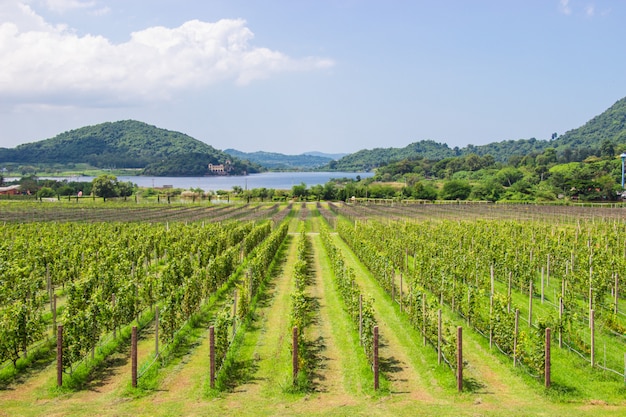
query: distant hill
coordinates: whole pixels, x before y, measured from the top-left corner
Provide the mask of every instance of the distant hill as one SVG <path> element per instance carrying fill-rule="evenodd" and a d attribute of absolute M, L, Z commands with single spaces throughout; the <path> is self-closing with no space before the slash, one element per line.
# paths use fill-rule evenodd
<path fill-rule="evenodd" d="M 586 149 L 593 150 L 595 153 L 600 152 L 603 142 L 608 141 L 613 145 L 622 145 L 626 144 L 626 97 L 619 100 L 608 109 L 599 115 L 596 116 L 579 128 L 568 131 L 557 139 L 550 142 L 550 146 L 556 148 L 558 152 L 562 153 L 568 151 L 575 152 L 581 149 Z"/>
<path fill-rule="evenodd" d="M 490 154 L 497 160 L 504 162 L 514 155 L 524 156 L 533 153 L 540 153 L 549 148 L 555 148 L 560 159 L 566 162 L 580 161 L 591 155 L 600 155 L 603 142 L 607 141 L 614 146 L 626 144 L 626 98 L 622 98 L 601 114 L 594 117 L 582 126 L 568 131 L 554 140 L 537 140 L 533 138 L 522 140 L 498 142 L 480 146 L 469 146 L 461 150 L 461 154 L 475 153 L 481 156 Z"/>
<path fill-rule="evenodd" d="M 448 145 L 435 142 L 431 140 L 426 140 L 410 144 L 403 148 L 377 148 L 370 150 L 361 150 L 355 153 L 345 156 L 337 161 L 331 161 L 327 168 L 340 171 L 369 171 L 392 162 L 418 157 L 422 157 L 430 159 L 441 159 L 456 156 L 455 151 L 449 148 Z"/>
<path fill-rule="evenodd" d="M 126 121 L 110 122 L 84 127 L 59 134 L 53 138 L 20 145 L 12 149 L 0 148 L 0 162 L 27 164 L 55 163 L 59 164 L 78 163 L 87 163 L 98 168 L 136 168 L 143 169 L 143 174 L 148 175 L 175 176 L 198 176 L 211 174 L 208 170 L 208 163 L 217 165 L 231 161 L 232 173 L 256 172 L 260 167 L 247 163 L 243 163 L 203 142 L 182 133 L 158 128 L 139 121 L 127 120 Z"/>
<path fill-rule="evenodd" d="M 317 156 L 321 157 L 326 158 L 333 160 L 337 160 L 340 159 L 345 156 L 349 154 L 345 153 L 329 153 L 317 152 L 313 151 L 311 152 L 306 152 L 302 154 L 305 155 Z"/>
<path fill-rule="evenodd" d="M 273 153 L 261 151 L 249 153 L 244 152 L 233 149 L 226 149 L 224 152 L 234 157 L 252 162 L 260 165 L 265 168 L 275 170 L 307 170 L 316 169 L 329 163 L 333 159 L 328 157 L 308 154 L 294 155 L 287 155 L 279 153 Z"/>
<path fill-rule="evenodd" d="M 476 154 L 480 156 L 491 155 L 495 161 L 506 162 L 512 158 L 541 153 L 548 148 L 555 148 L 559 162 L 570 162 L 581 161 L 592 155 L 608 157 L 613 153 L 626 149 L 626 98 L 622 98 L 605 111 L 578 128 L 568 131 L 561 136 L 552 140 L 523 139 L 502 141 L 479 146 L 469 145 L 463 148 L 450 148 L 447 144 L 426 140 L 412 143 L 403 148 L 385 148 L 365 149 L 349 155 L 325 154 L 314 152 L 293 156 L 267 152 L 246 153 L 232 149 L 220 151 L 205 143 L 182 133 L 162 129 L 137 121 L 129 120 L 88 126 L 59 134 L 53 138 L 21 145 L 11 149 L 0 148 L 0 163 L 15 163 L 25 165 L 86 163 L 98 168 L 139 168 L 145 175 L 176 176 L 198 176 L 212 174 L 208 170 L 208 164 L 220 165 L 230 161 L 231 173 L 238 174 L 259 172 L 265 168 L 276 170 L 303 170 L 368 171 L 394 162 L 421 158 L 433 160 Z"/>
<path fill-rule="evenodd" d="M 604 141 L 612 146 L 626 145 L 626 98 L 623 98 L 601 114 L 593 118 L 581 127 L 569 131 L 554 140 L 539 140 L 534 138 L 502 141 L 479 146 L 469 145 L 463 148 L 449 149 L 448 145 L 429 140 L 412 143 L 403 148 L 377 148 L 369 150 L 362 150 L 344 157 L 336 161 L 330 162 L 326 168 L 341 171 L 368 171 L 380 166 L 406 159 L 413 159 L 422 158 L 434 160 L 438 160 L 449 157 L 462 156 L 474 153 L 480 156 L 491 155 L 496 161 L 507 162 L 511 157 L 542 153 L 546 148 L 555 148 L 560 160 L 564 162 L 580 161 L 591 155 L 601 155 Z"/>

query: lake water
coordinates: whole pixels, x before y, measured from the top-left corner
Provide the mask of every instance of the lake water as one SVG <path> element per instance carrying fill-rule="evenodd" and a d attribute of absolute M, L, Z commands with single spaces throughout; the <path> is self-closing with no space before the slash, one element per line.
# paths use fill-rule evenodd
<path fill-rule="evenodd" d="M 182 189 L 199 188 L 205 191 L 214 191 L 221 190 L 230 191 L 235 185 L 245 189 L 261 188 L 274 189 L 290 189 L 295 185 L 303 183 L 308 187 L 315 185 L 323 185 L 333 178 L 349 178 L 354 179 L 358 176 L 362 178 L 373 177 L 373 172 L 361 172 L 357 173 L 349 172 L 268 172 L 266 173 L 252 174 L 245 176 L 219 176 L 197 177 L 161 177 L 139 176 L 119 176 L 118 181 L 129 181 L 141 187 L 153 187 L 160 188 L 164 186 L 171 186 Z M 51 179 L 86 182 L 90 182 L 95 178 L 90 176 L 60 177 L 39 177 L 43 179 Z"/>

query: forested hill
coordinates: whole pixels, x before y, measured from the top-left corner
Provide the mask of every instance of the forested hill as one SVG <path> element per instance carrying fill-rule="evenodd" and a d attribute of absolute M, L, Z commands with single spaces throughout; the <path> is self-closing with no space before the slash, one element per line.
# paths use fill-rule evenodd
<path fill-rule="evenodd" d="M 539 140 L 534 138 L 502 141 L 479 146 L 469 145 L 463 148 L 449 148 L 448 145 L 428 140 L 413 143 L 403 148 L 377 148 L 370 150 L 362 150 L 330 163 L 327 168 L 338 170 L 371 170 L 377 167 L 407 159 L 422 159 L 439 160 L 444 158 L 474 154 L 481 156 L 490 155 L 497 161 L 506 162 L 512 157 L 517 156 L 521 157 L 541 153 L 548 148 L 555 148 L 559 159 L 564 162 L 581 161 L 592 155 L 608 154 L 619 145 L 626 145 L 626 98 L 623 98 L 601 114 L 595 117 L 582 126 L 572 130 L 553 140 Z"/>
<path fill-rule="evenodd" d="M 221 164 L 231 160 L 233 168 L 232 173 L 255 172 L 260 168 L 240 161 L 207 144 L 182 133 L 166 130 L 134 120 L 110 122 L 84 127 L 59 134 L 53 138 L 20 145 L 12 149 L 0 148 L 0 162 L 9 162 L 25 164 L 56 163 L 60 164 L 77 163 L 86 163 L 99 168 L 140 168 L 147 175 L 195 176 L 208 174 L 208 163 Z"/>
<path fill-rule="evenodd" d="M 381 166 L 407 159 L 421 159 L 436 160 L 467 155 L 472 153 L 482 156 L 490 154 L 496 161 L 505 162 L 513 155 L 523 156 L 534 153 L 540 153 L 552 144 L 548 141 L 544 141 L 533 139 L 510 140 L 481 146 L 469 145 L 463 148 L 451 148 L 446 144 L 428 140 L 412 143 L 403 148 L 377 148 L 370 150 L 362 150 L 344 157 L 337 161 L 333 161 L 328 165 L 329 169 L 344 171 L 368 171 Z"/>
<path fill-rule="evenodd" d="M 622 144 L 626 144 L 626 97 L 619 100 L 607 110 L 595 117 L 579 128 L 568 131 L 550 144 L 551 146 L 556 148 L 558 152 L 563 152 L 568 149 L 573 150 L 583 148 L 590 149 L 601 152 L 602 145 L 609 142 L 614 146 Z"/>
<path fill-rule="evenodd" d="M 287 155 L 279 153 L 266 152 L 262 151 L 248 153 L 232 149 L 227 149 L 223 151 L 232 156 L 243 160 L 247 160 L 258 164 L 266 168 L 274 170 L 297 170 L 316 169 L 329 163 L 332 159 L 328 157 L 304 154 L 298 155 Z"/>
<path fill-rule="evenodd" d="M 377 148 L 370 150 L 361 150 L 355 153 L 345 156 L 337 161 L 331 161 L 328 166 L 329 169 L 341 171 L 369 171 L 392 162 L 418 157 L 423 157 L 429 159 L 441 159 L 456 156 L 454 150 L 449 148 L 448 145 L 435 142 L 431 140 L 427 140 L 410 144 L 403 148 Z"/>

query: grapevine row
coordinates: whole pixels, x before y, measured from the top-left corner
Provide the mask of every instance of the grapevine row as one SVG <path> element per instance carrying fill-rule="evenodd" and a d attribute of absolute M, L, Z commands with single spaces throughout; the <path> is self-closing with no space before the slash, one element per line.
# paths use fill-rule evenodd
<path fill-rule="evenodd" d="M 360 325 L 361 341 L 369 361 L 373 363 L 374 340 L 373 333 L 374 328 L 377 324 L 374 314 L 373 304 L 373 300 L 364 297 L 355 281 L 355 272 L 351 267 L 346 266 L 346 262 L 341 252 L 334 243 L 328 227 L 324 222 L 320 226 L 320 234 L 322 242 L 330 260 L 332 270 L 339 293 L 345 307 L 353 322 L 358 326 Z"/>

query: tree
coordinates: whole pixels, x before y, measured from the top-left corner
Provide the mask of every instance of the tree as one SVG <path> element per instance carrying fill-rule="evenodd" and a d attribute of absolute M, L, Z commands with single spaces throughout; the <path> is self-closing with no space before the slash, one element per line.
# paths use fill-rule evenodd
<path fill-rule="evenodd" d="M 259 198 L 262 202 L 267 198 L 270 196 L 270 192 L 267 188 L 263 187 L 259 188 L 256 188 L 252 190 L 252 196 L 255 198 Z"/>
<path fill-rule="evenodd" d="M 48 187 L 42 187 L 37 193 L 37 197 L 44 198 L 48 198 L 55 197 L 55 192 L 52 188 Z"/>
<path fill-rule="evenodd" d="M 482 167 L 482 163 L 481 159 L 477 154 L 473 153 L 471 154 L 470 154 L 465 157 L 464 168 L 470 171 L 475 171 L 481 168 Z"/>
<path fill-rule="evenodd" d="M 292 196 L 298 198 L 305 198 L 307 195 L 307 188 L 306 184 L 302 183 L 299 185 L 294 185 L 292 188 Z"/>
<path fill-rule="evenodd" d="M 314 196 L 315 199 L 319 201 L 322 198 L 324 190 L 323 186 L 320 184 L 319 184 L 311 187 L 310 192 L 311 195 Z"/>
<path fill-rule="evenodd" d="M 334 182 L 329 181 L 324 185 L 324 189 L 322 197 L 325 200 L 335 200 L 337 197 L 337 189 Z"/>
<path fill-rule="evenodd" d="M 445 200 L 464 200 L 468 198 L 471 192 L 471 186 L 468 181 L 458 180 L 452 180 L 445 183 L 441 191 L 441 198 Z"/>
<path fill-rule="evenodd" d="M 415 184 L 411 193 L 411 196 L 416 199 L 427 200 L 435 200 L 437 197 L 437 191 L 432 185 L 421 183 L 423 182 L 419 182 Z"/>
<path fill-rule="evenodd" d="M 19 181 L 21 191 L 22 190 L 27 194 L 36 194 L 39 189 L 38 181 L 37 177 L 33 176 L 28 176 L 26 177 L 22 177 Z"/>
<path fill-rule="evenodd" d="M 122 197 L 126 197 L 131 196 L 135 187 L 133 183 L 131 182 L 120 182 L 118 183 L 117 184 L 117 194 Z"/>
<path fill-rule="evenodd" d="M 489 179 L 480 183 L 472 188 L 472 193 L 471 191 L 470 197 L 475 200 L 491 201 L 494 202 L 499 200 L 504 192 L 504 188 L 498 181 L 493 179 Z"/>
<path fill-rule="evenodd" d="M 556 150 L 553 148 L 547 148 L 544 152 L 536 157 L 536 164 L 539 165 L 543 166 L 547 166 L 551 164 L 555 164 L 557 161 Z"/>
<path fill-rule="evenodd" d="M 614 145 L 612 141 L 608 139 L 606 139 L 602 142 L 601 147 L 601 155 L 603 158 L 610 159 L 615 157 L 615 150 Z"/>
<path fill-rule="evenodd" d="M 506 186 L 512 186 L 516 182 L 523 178 L 524 175 L 522 171 L 509 165 L 509 167 L 502 168 L 502 169 L 496 173 L 495 178 L 501 185 Z"/>
<path fill-rule="evenodd" d="M 106 198 L 114 197 L 118 195 L 117 184 L 117 178 L 113 175 L 104 174 L 99 176 L 92 181 L 92 190 L 95 196 Z"/>

